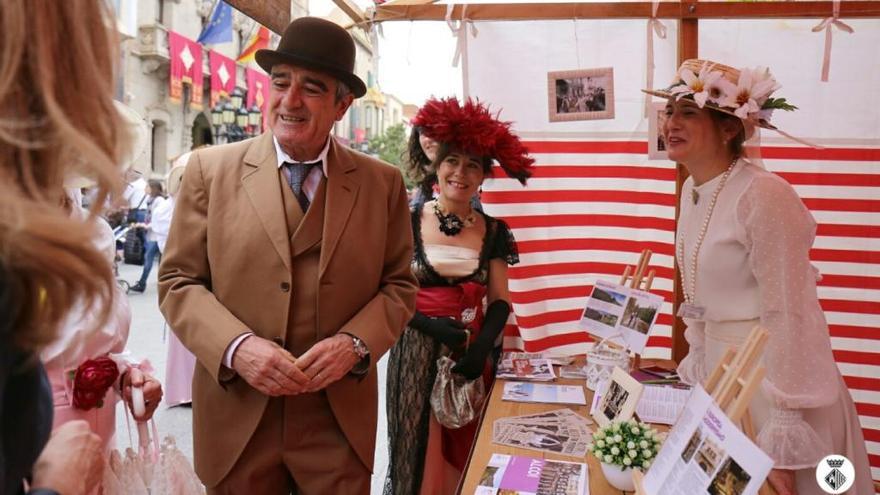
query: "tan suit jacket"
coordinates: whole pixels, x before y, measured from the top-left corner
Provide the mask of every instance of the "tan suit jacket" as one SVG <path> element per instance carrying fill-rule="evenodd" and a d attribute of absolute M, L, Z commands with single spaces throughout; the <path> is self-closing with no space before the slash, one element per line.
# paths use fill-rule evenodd
<path fill-rule="evenodd" d="M 248 141 L 194 151 L 185 172 L 159 274 L 159 305 L 173 331 L 198 360 L 193 381 L 193 397 L 195 464 L 197 473 L 208 486 L 216 485 L 229 472 L 257 427 L 269 399 L 222 366 L 223 353 L 236 337 L 247 331 L 265 338 L 283 342 L 287 331 L 293 290 L 290 241 L 272 136 L 269 132 Z M 323 231 L 318 273 L 316 334 L 318 340 L 343 331 L 362 338 L 371 351 L 371 367 L 363 380 L 349 375 L 326 389 L 330 406 L 346 438 L 366 467 L 372 469 L 376 431 L 377 391 L 375 362 L 393 345 L 414 311 L 417 282 L 411 272 L 412 238 L 406 192 L 398 169 L 338 144 L 330 138 Z"/>

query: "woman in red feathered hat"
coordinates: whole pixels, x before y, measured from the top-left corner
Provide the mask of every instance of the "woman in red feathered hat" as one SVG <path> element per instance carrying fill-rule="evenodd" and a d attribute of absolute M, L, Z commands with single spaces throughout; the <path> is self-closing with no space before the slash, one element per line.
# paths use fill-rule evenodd
<path fill-rule="evenodd" d="M 440 144 L 425 133 L 423 129 L 414 126 L 410 134 L 405 155 L 405 172 L 408 178 L 416 184 L 411 193 L 409 203 L 411 208 L 424 204 L 428 200 L 435 199 L 439 194 L 439 187 L 436 172 L 433 168 L 434 160 Z M 476 209 L 482 211 L 482 206 L 480 200 L 480 190 L 471 199 L 471 206 Z"/>
<path fill-rule="evenodd" d="M 515 242 L 507 223 L 472 208 L 471 201 L 496 161 L 507 175 L 525 184 L 534 162 L 521 142 L 510 130 L 510 123 L 499 121 L 484 105 L 472 100 L 461 103 L 455 98 L 427 101 L 412 122 L 418 131 L 438 142 L 429 170 L 436 171 L 438 198 L 413 206 L 412 213 L 415 252 L 412 266 L 421 284 L 417 302 L 417 312 L 389 356 L 387 394 L 389 443 L 389 468 L 384 494 L 453 493 L 458 483 L 479 424 L 478 417 L 458 428 L 447 428 L 453 421 L 439 404 L 433 410 L 430 397 L 438 372 L 438 359 L 447 354 L 456 362 L 450 372 L 467 380 L 482 379 L 487 386 L 494 375 L 495 343 L 502 331 L 511 310 L 507 282 L 507 265 L 519 262 Z M 478 412 L 480 404 L 470 404 Z"/>

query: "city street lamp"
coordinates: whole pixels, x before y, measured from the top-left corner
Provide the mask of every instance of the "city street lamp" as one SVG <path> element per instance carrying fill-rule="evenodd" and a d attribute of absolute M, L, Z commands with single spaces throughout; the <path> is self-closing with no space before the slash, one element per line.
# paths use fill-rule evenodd
<path fill-rule="evenodd" d="M 258 135 L 262 130 L 260 125 L 262 118 L 262 112 L 255 104 L 249 111 L 243 104 L 246 94 L 239 88 L 235 88 L 229 98 L 218 102 L 211 111 L 211 121 L 214 128 L 214 139 L 216 144 L 220 144 L 222 137 L 226 143 L 240 141 Z"/>
<path fill-rule="evenodd" d="M 248 117 L 248 124 L 255 129 L 259 129 L 261 124 L 262 114 L 258 106 L 254 105 L 250 110 Z"/>
<path fill-rule="evenodd" d="M 241 108 L 244 95 L 240 88 L 236 87 L 230 96 L 230 100 L 234 108 L 237 109 Z"/>

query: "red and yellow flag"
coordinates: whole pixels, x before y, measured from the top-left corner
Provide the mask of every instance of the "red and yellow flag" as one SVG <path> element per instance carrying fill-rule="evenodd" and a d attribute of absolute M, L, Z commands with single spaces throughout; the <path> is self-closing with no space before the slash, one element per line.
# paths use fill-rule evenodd
<path fill-rule="evenodd" d="M 241 53 L 237 59 L 237 62 L 246 64 L 254 60 L 254 57 L 257 50 L 268 48 L 269 42 L 269 32 L 268 28 L 261 26 L 255 35 L 251 37 L 245 49 Z"/>

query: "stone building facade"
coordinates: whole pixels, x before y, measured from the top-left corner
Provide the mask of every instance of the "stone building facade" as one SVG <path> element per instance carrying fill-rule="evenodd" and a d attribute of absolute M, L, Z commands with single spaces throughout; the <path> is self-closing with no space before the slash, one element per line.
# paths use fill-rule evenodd
<path fill-rule="evenodd" d="M 198 95 L 192 94 L 192 84 L 184 84 L 182 102 L 170 101 L 170 59 L 168 33 L 173 31 L 195 42 L 209 18 L 216 0 L 109 0 L 116 9 L 120 31 L 124 37 L 121 46 L 121 64 L 116 96 L 145 119 L 149 132 L 148 144 L 144 153 L 137 159 L 140 170 L 147 170 L 150 177 L 161 178 L 167 173 L 171 160 L 195 147 L 225 140 L 215 136 L 216 129 L 211 122 L 209 49 L 235 60 L 259 27 L 254 20 L 233 9 L 233 41 L 201 47 L 204 80 L 203 91 Z M 344 119 L 336 124 L 334 132 L 342 143 L 360 148 L 367 138 L 368 108 L 376 104 L 362 99 L 357 100 Z M 356 73 L 365 81 L 372 92 L 378 92 L 377 66 L 374 35 L 354 27 L 351 31 L 356 42 L 357 52 Z M 293 18 L 308 14 L 308 0 L 291 0 L 291 11 Z M 246 92 L 245 65 L 238 63 L 236 67 L 236 87 Z M 344 26 L 345 19 L 334 13 L 329 18 Z M 272 33 L 269 46 L 277 46 L 278 36 Z M 201 109 L 194 108 L 193 101 L 201 102 Z M 375 120 L 375 109 L 368 117 Z M 259 69 L 252 61 L 250 67 Z"/>

